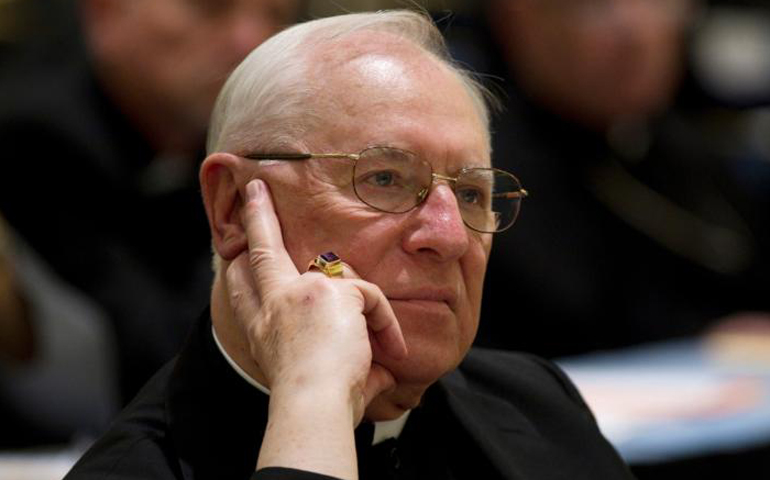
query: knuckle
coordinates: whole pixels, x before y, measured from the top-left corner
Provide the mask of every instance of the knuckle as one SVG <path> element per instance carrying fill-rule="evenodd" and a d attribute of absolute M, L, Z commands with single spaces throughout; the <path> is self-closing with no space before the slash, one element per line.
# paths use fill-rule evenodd
<path fill-rule="evenodd" d="M 341 283 L 340 280 L 332 280 L 322 276 L 314 275 L 312 276 L 302 276 L 293 288 L 285 289 L 279 296 L 284 305 L 291 308 L 298 307 L 305 309 L 311 308 L 318 305 L 323 302 L 339 300 Z"/>
<path fill-rule="evenodd" d="M 244 213 L 249 216 L 246 218 L 257 218 L 255 217 L 262 212 L 259 205 L 259 201 L 256 199 L 247 199 L 244 204 Z"/>
<path fill-rule="evenodd" d="M 230 302 L 233 307 L 236 311 L 240 310 L 245 300 L 245 294 L 242 290 L 238 289 L 230 289 L 229 293 L 230 297 Z"/>
<path fill-rule="evenodd" d="M 241 268 L 240 259 L 241 258 L 237 258 L 230 263 L 224 271 L 225 279 L 228 285 L 232 287 L 238 285 L 240 277 L 241 277 L 239 269 Z"/>
<path fill-rule="evenodd" d="M 336 290 L 336 286 L 334 284 L 335 280 L 331 280 L 321 275 L 313 275 L 303 278 L 301 282 L 302 284 L 300 289 L 304 292 L 308 292 L 316 296 L 326 296 L 331 294 Z"/>
<path fill-rule="evenodd" d="M 323 276 L 314 276 L 310 281 L 309 279 L 307 286 L 310 291 L 320 294 L 324 295 L 329 294 L 335 290 L 334 280 L 331 280 Z"/>
<path fill-rule="evenodd" d="M 373 293 L 374 293 L 378 296 L 384 297 L 384 294 L 381 288 L 377 285 L 373 283 L 367 282 L 362 280 L 362 281 L 367 288 L 371 289 Z"/>
<path fill-rule="evenodd" d="M 280 332 L 276 329 L 276 325 L 267 317 L 261 316 L 245 326 L 245 333 L 249 343 L 251 353 L 254 358 L 259 358 L 261 353 L 274 351 L 277 342 L 277 338 Z"/>
<path fill-rule="evenodd" d="M 265 263 L 270 261 L 271 254 L 270 250 L 256 247 L 249 248 L 249 264 L 252 269 L 257 269 Z"/>
<path fill-rule="evenodd" d="M 251 339 L 255 348 L 260 345 L 268 345 L 271 337 L 275 335 L 274 330 L 270 328 L 268 322 L 259 321 L 251 324 L 247 330 L 249 338 Z"/>

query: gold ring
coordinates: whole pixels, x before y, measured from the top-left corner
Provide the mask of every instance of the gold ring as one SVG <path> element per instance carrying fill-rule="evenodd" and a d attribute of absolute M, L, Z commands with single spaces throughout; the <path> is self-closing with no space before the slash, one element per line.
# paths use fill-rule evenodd
<path fill-rule="evenodd" d="M 343 268 L 341 260 L 334 252 L 326 252 L 315 257 L 308 267 L 308 269 L 313 267 L 317 268 L 329 278 L 341 278 L 343 273 Z"/>

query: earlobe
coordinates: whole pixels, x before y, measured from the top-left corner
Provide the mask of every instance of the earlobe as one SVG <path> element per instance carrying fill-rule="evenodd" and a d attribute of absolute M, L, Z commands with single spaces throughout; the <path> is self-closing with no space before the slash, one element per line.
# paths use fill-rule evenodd
<path fill-rule="evenodd" d="M 204 203 L 209 222 L 214 247 L 219 256 L 229 261 L 248 248 L 248 244 L 240 213 L 242 201 L 238 186 L 238 158 L 229 154 L 215 153 L 204 160 L 200 172 L 200 181 Z"/>

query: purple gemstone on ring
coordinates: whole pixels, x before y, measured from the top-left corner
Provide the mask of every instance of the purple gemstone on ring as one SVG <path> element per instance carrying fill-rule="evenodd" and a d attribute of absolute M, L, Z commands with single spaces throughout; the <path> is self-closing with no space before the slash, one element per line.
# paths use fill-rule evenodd
<path fill-rule="evenodd" d="M 320 255 L 321 259 L 327 263 L 331 263 L 340 260 L 340 259 L 337 255 L 332 252 L 327 252 Z"/>

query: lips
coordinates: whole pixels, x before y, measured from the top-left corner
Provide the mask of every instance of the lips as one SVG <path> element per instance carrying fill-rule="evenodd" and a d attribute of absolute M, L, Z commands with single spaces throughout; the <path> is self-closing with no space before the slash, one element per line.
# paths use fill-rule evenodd
<path fill-rule="evenodd" d="M 418 318 L 425 321 L 429 318 L 436 318 L 447 319 L 451 316 L 453 316 L 453 312 L 447 303 L 443 302 L 424 300 L 391 300 L 391 305 L 395 312 L 398 318 L 402 319 L 407 317 L 401 317 L 402 314 L 409 314 L 413 318 Z"/>
<path fill-rule="evenodd" d="M 392 302 L 402 303 L 413 307 L 427 309 L 448 308 L 454 312 L 457 302 L 458 295 L 453 289 L 445 288 L 424 287 L 424 288 L 413 289 L 391 293 L 386 293 L 386 297 Z"/>

